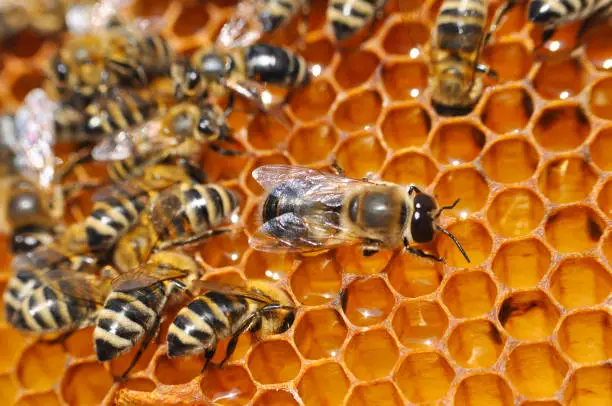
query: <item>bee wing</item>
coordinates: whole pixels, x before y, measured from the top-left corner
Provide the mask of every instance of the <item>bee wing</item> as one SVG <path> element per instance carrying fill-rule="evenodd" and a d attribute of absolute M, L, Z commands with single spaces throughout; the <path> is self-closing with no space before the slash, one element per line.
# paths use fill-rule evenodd
<path fill-rule="evenodd" d="M 242 0 L 235 6 L 233 14 L 229 19 L 222 27 L 217 37 L 216 42 L 217 46 L 227 49 L 245 47 L 253 44 L 259 40 L 264 33 L 263 26 L 258 18 L 265 4 L 264 0 Z"/>
<path fill-rule="evenodd" d="M 225 284 L 209 281 L 197 280 L 192 283 L 192 289 L 201 295 L 207 292 L 212 291 L 230 295 L 243 297 L 252 300 L 265 303 L 269 303 L 273 300 L 267 296 L 257 292 L 248 290 L 243 286 L 238 286 Z"/>
<path fill-rule="evenodd" d="M 102 161 L 110 161 L 121 160 L 136 156 L 141 156 L 160 151 L 174 142 L 176 144 L 174 137 L 165 137 L 161 136 L 162 128 L 162 123 L 160 119 L 153 119 L 131 130 L 120 131 L 109 137 L 105 138 L 94 147 L 92 151 L 92 156 L 95 160 Z"/>
<path fill-rule="evenodd" d="M 143 194 L 147 192 L 137 183 L 133 181 L 128 180 L 120 183 L 107 185 L 100 188 L 96 190 L 92 197 L 92 202 L 100 202 L 107 201 L 110 199 L 115 199 L 119 196 L 124 195 L 128 195 L 133 197 L 137 197 L 141 193 Z"/>
<path fill-rule="evenodd" d="M 110 279 L 106 278 L 102 278 L 97 275 L 77 272 L 71 269 L 59 268 L 47 272 L 44 277 L 46 283 L 55 290 L 75 299 L 83 301 L 96 303 L 102 305 L 110 291 Z"/>
<path fill-rule="evenodd" d="M 163 267 L 155 263 L 147 263 L 137 268 L 121 274 L 112 281 L 112 289 L 118 291 L 130 291 L 145 288 L 159 282 L 169 280 L 178 279 L 186 276 L 189 272 L 189 270 L 171 267 Z"/>

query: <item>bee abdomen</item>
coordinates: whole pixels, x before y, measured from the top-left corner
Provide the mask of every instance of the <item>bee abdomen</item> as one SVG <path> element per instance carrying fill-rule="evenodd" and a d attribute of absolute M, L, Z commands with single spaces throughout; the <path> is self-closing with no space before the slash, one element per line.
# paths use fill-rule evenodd
<path fill-rule="evenodd" d="M 215 333 L 211 326 L 192 310 L 187 307 L 179 312 L 169 329 L 167 338 L 168 346 L 168 356 L 173 357 L 182 356 L 203 351 L 209 348 L 215 341 Z"/>
<path fill-rule="evenodd" d="M 487 7 L 484 0 L 448 0 L 442 3 L 440 12 L 438 16 L 436 29 L 440 38 L 440 48 L 448 50 L 463 50 L 467 52 L 475 51 L 480 45 L 480 39 L 484 33 L 487 15 Z"/>
<path fill-rule="evenodd" d="M 528 13 L 529 20 L 536 23 L 547 24 L 551 24 L 560 23 L 588 16 L 600 9 L 612 5 L 608 0 L 533 0 L 529 2 Z"/>
<path fill-rule="evenodd" d="M 327 18 L 331 23 L 334 35 L 339 42 L 351 36 L 361 29 L 365 24 L 373 18 L 377 5 L 377 0 L 331 0 L 327 10 Z"/>
<path fill-rule="evenodd" d="M 22 271 L 19 272 L 9 279 L 3 295 L 5 318 L 9 323 L 13 323 L 13 321 L 21 307 L 24 300 L 31 295 L 33 291 L 41 286 L 41 283 L 37 276 L 31 271 Z"/>
<path fill-rule="evenodd" d="M 310 80 L 310 75 L 306 62 L 303 58 L 296 54 L 283 48 L 264 44 L 256 44 L 247 48 L 245 55 L 246 68 L 249 77 L 267 83 L 289 86 L 297 85 L 299 86 L 306 85 Z"/>
<path fill-rule="evenodd" d="M 259 16 L 260 21 L 262 24 L 264 32 L 271 32 L 277 28 L 285 21 L 293 17 L 297 10 L 297 1 L 279 0 L 266 0 L 266 7 Z"/>

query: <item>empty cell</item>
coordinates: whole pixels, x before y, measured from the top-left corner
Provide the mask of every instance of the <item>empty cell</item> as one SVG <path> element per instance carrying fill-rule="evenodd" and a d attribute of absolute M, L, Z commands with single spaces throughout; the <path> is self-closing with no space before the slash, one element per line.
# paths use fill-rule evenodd
<path fill-rule="evenodd" d="M 522 137 L 511 137 L 502 139 L 495 142 L 486 149 L 482 158 L 482 167 L 487 176 L 494 181 L 504 183 L 512 183 L 525 181 L 531 177 L 535 172 L 539 162 L 539 154 L 533 145 Z"/>
<path fill-rule="evenodd" d="M 574 58 L 557 61 L 544 61 L 540 67 L 534 79 L 534 88 L 544 99 L 558 99 L 563 100 L 578 95 L 585 86 L 587 77 L 587 72 L 585 68 L 579 60 Z"/>
<path fill-rule="evenodd" d="M 568 365 L 552 346 L 544 343 L 517 346 L 509 356 L 506 366 L 506 373 L 512 383 L 519 393 L 525 396 L 534 398 L 551 397 L 559 390 L 568 371 Z"/>
<path fill-rule="evenodd" d="M 406 297 L 413 298 L 429 294 L 437 290 L 441 282 L 443 272 L 441 263 L 435 261 L 431 261 L 403 252 L 398 252 L 394 256 L 386 269 L 391 286 L 400 294 Z"/>
<path fill-rule="evenodd" d="M 542 339 L 551 335 L 557 323 L 560 316 L 560 312 L 545 293 L 539 290 L 514 293 L 503 301 L 498 312 L 498 319 L 508 334 L 517 339 L 522 340 L 529 340 Z"/>
<path fill-rule="evenodd" d="M 456 373 L 445 358 L 439 354 L 434 352 L 410 353 L 402 362 L 394 377 L 395 381 L 406 398 L 410 401 L 415 403 L 434 402 L 445 396 Z"/>
<path fill-rule="evenodd" d="M 380 273 L 387 265 L 394 252 L 390 250 L 384 250 L 369 256 L 364 256 L 362 247 L 359 245 L 351 245 L 337 248 L 335 252 L 336 259 L 341 266 L 344 273 L 347 273 L 366 276 Z"/>
<path fill-rule="evenodd" d="M 94 327 L 90 327 L 83 329 L 77 330 L 68 337 L 64 343 L 65 350 L 71 355 L 77 358 L 83 358 L 95 354 L 94 345 L 93 335 L 93 331 Z"/>
<path fill-rule="evenodd" d="M 0 377 L 0 399 L 4 402 L 8 404 L 12 403 L 16 396 L 19 390 L 19 386 L 13 374 L 2 374 Z"/>
<path fill-rule="evenodd" d="M 226 233 L 214 236 L 206 240 L 202 245 L 199 251 L 202 255 L 203 260 L 210 266 L 217 268 L 236 265 L 241 262 L 243 255 L 249 247 L 248 242 L 248 238 L 245 233 L 241 231 Z"/>
<path fill-rule="evenodd" d="M 52 391 L 50 392 L 38 393 L 22 396 L 14 403 L 14 406 L 38 406 L 42 405 L 47 406 L 60 406 L 61 404 L 56 393 Z"/>
<path fill-rule="evenodd" d="M 176 358 L 169 358 L 166 354 L 162 354 L 155 362 L 154 374 L 157 379 L 160 382 L 166 385 L 178 385 L 187 383 L 193 379 L 201 373 L 204 363 L 203 357 L 196 356 Z M 221 348 L 217 348 L 217 352 L 222 352 Z"/>
<path fill-rule="evenodd" d="M 251 175 L 254 170 L 261 166 L 277 164 L 289 165 L 290 163 L 289 159 L 285 156 L 281 154 L 275 154 L 271 155 L 263 156 L 255 160 L 255 161 L 246 172 L 246 184 L 249 190 L 254 194 L 259 195 L 263 193 L 264 191 L 262 187 L 259 184 Z"/>
<path fill-rule="evenodd" d="M 461 323 L 452 331 L 448 339 L 447 345 L 451 356 L 458 364 L 465 368 L 488 368 L 493 366 L 497 361 L 505 345 L 505 338 L 497 329 L 494 324 L 487 320 L 474 320 Z"/>
<path fill-rule="evenodd" d="M 399 406 L 403 404 L 400 396 L 395 387 L 391 382 L 385 381 L 378 381 L 380 382 L 366 383 L 354 387 L 346 402 L 347 405 L 356 406 L 369 406 L 373 405 L 380 406 Z"/>
<path fill-rule="evenodd" d="M 336 97 L 336 92 L 331 84 L 324 80 L 316 80 L 308 86 L 300 89 L 296 89 L 293 93 L 290 102 L 290 109 L 299 120 L 304 121 L 308 121 L 316 119 L 323 116 L 326 116 Z"/>
<path fill-rule="evenodd" d="M 310 164 L 319 161 L 325 160 L 332 151 L 338 140 L 338 135 L 334 128 L 327 124 L 320 123 L 312 126 L 302 127 L 298 129 L 289 141 L 288 150 L 290 154 L 298 164 Z"/>
<path fill-rule="evenodd" d="M 433 156 L 439 163 L 456 165 L 474 160 L 479 154 L 485 144 L 485 136 L 481 129 L 471 123 L 467 122 L 455 122 L 444 124 L 437 128 L 434 134 L 431 145 L 431 151 Z"/>
<path fill-rule="evenodd" d="M 317 305 L 329 302 L 338 296 L 341 288 L 341 267 L 335 260 L 328 255 L 319 255 L 319 256 L 303 259 L 301 264 L 292 275 L 290 281 L 292 291 L 296 297 L 302 304 L 309 305 Z"/>
<path fill-rule="evenodd" d="M 428 71 L 427 67 L 423 62 L 417 61 L 402 61 L 400 62 L 392 62 L 383 66 L 381 74 L 385 92 L 392 100 L 409 100 L 414 99 L 421 95 L 427 87 L 428 83 Z"/>
<path fill-rule="evenodd" d="M 182 5 L 181 12 L 173 25 L 172 29 L 173 33 L 180 37 L 187 37 L 195 34 L 204 28 L 209 18 L 207 8 L 208 4 L 196 3 L 194 6 L 187 3 Z"/>
<path fill-rule="evenodd" d="M 306 312 L 299 320 L 295 328 L 294 339 L 296 346 L 303 357 L 310 359 L 317 359 L 337 356 L 339 354 L 347 335 L 347 328 L 342 318 L 335 309 L 319 309 Z"/>
<path fill-rule="evenodd" d="M 389 109 L 382 124 L 382 131 L 383 137 L 388 146 L 396 150 L 409 147 L 415 147 L 423 145 L 427 139 L 428 134 L 431 127 L 431 120 L 427 112 L 418 103 L 410 103 L 405 105 L 399 106 Z"/>
<path fill-rule="evenodd" d="M 221 155 L 213 151 L 208 148 L 204 148 L 200 162 L 201 167 L 207 175 L 210 181 L 227 180 L 238 178 L 244 170 L 248 163 L 248 158 L 247 154 L 233 156 L 231 157 Z M 238 151 L 245 151 L 244 146 L 237 141 L 231 143 L 219 142 L 218 145 L 228 149 L 232 149 Z"/>
<path fill-rule="evenodd" d="M 256 388 L 250 377 L 248 372 L 241 366 L 225 366 L 222 368 L 208 368 L 204 374 L 200 382 L 201 389 L 208 399 L 215 404 L 224 405 L 246 404 L 250 401 L 256 392 Z"/>
<path fill-rule="evenodd" d="M 133 378 L 135 379 L 130 379 L 125 382 L 121 387 L 132 391 L 149 392 L 153 392 L 156 388 L 156 384 L 152 380 L 145 378 Z"/>
<path fill-rule="evenodd" d="M 608 180 L 601 189 L 597 197 L 597 203 L 599 207 L 604 213 L 608 218 L 612 218 L 612 181 Z"/>
<path fill-rule="evenodd" d="M 538 187 L 543 194 L 552 202 L 557 203 L 562 203 L 579 202 L 587 198 L 596 182 L 598 177 L 594 170 L 588 162 L 581 158 L 575 157 L 568 157 L 554 160 L 548 162 L 540 174 L 538 180 Z"/>
<path fill-rule="evenodd" d="M 583 257 L 585 258 L 569 258 L 560 263 L 551 276 L 550 285 L 550 291 L 555 298 L 565 307 L 569 309 L 585 306 L 595 305 L 605 300 L 612 290 L 612 275 L 603 265 L 593 258 Z"/>
<path fill-rule="evenodd" d="M 264 391 L 254 400 L 253 405 L 256 406 L 297 406 L 299 405 L 292 394 L 288 392 L 283 390 L 272 389 Z"/>
<path fill-rule="evenodd" d="M 564 105 L 545 109 L 539 116 L 533 129 L 534 138 L 543 148 L 555 151 L 562 151 L 575 149 L 581 145 L 585 141 L 589 134 L 590 130 L 590 124 L 588 119 L 582 108 L 577 105 Z"/>
<path fill-rule="evenodd" d="M 279 149 L 285 146 L 287 137 L 289 135 L 289 131 L 283 124 L 267 115 L 259 114 L 249 121 L 247 129 L 247 138 L 250 144 L 255 148 L 261 150 L 266 150 Z"/>
<path fill-rule="evenodd" d="M 262 384 L 274 384 L 291 381 L 298 375 L 301 367 L 301 362 L 293 347 L 288 342 L 279 340 L 271 340 L 258 343 L 249 354 L 248 363 L 249 370 L 256 381 Z"/>
<path fill-rule="evenodd" d="M 5 37 L 5 43 L 7 39 L 13 43 L 9 46 L 3 46 L 3 53 L 9 54 L 9 53 L 19 58 L 25 59 L 34 57 L 43 47 L 45 43 L 45 37 L 36 33 L 31 30 L 26 30 L 9 39 Z M 45 13 L 39 16 L 45 19 Z M 33 14 L 32 17 L 37 18 Z M 4 68 L 1 64 L 0 68 Z M 10 50 L 6 49 L 10 47 Z"/>
<path fill-rule="evenodd" d="M 507 189 L 495 196 L 489 207 L 487 214 L 489 223 L 495 232 L 505 237 L 516 237 L 530 234 L 534 230 L 536 229 L 543 219 L 545 212 L 544 204 L 537 195 L 529 189 L 523 188 L 515 188 L 511 189 Z"/>
<path fill-rule="evenodd" d="M 26 345 L 27 337 L 10 327 L 6 326 L 0 328 L 0 349 L 2 349 L 0 360 L 0 372 L 6 372 L 12 369 L 16 364 L 21 354 L 22 350 Z"/>
<path fill-rule="evenodd" d="M 314 65 L 318 65 L 323 68 L 329 65 L 335 53 L 335 46 L 326 38 L 321 38 L 313 41 L 307 41 L 305 49 L 300 52 L 305 59 L 314 66 Z"/>
<path fill-rule="evenodd" d="M 353 132 L 366 129 L 376 123 L 382 107 L 382 98 L 378 92 L 371 90 L 361 90 L 350 95 L 339 103 L 333 114 L 333 120 L 339 130 L 347 132 Z"/>
<path fill-rule="evenodd" d="M 575 361 L 579 363 L 588 363 L 604 361 L 612 358 L 612 315 L 604 311 L 598 310 L 596 311 L 590 311 L 580 312 L 569 315 L 562 321 L 558 336 L 559 343 L 561 350 Z"/>
<path fill-rule="evenodd" d="M 452 205 L 458 198 L 460 200 L 456 207 L 452 209 L 443 211 L 445 215 L 452 215 L 461 218 L 466 218 L 469 214 L 480 211 L 486 204 L 489 194 L 489 188 L 487 182 L 482 174 L 474 168 L 470 166 L 449 170 L 440 177 L 435 187 L 434 191 L 439 207 Z"/>
<path fill-rule="evenodd" d="M 337 152 L 336 159 L 339 166 L 343 168 L 347 177 L 360 178 L 364 177 L 369 173 L 374 173 L 379 171 L 386 157 L 386 152 L 377 137 L 371 133 L 367 132 L 361 132 L 351 137 L 341 144 Z"/>
<path fill-rule="evenodd" d="M 32 90 L 36 88 L 42 88 L 45 77 L 45 73 L 37 71 L 33 71 L 22 75 L 16 80 L 13 83 L 11 87 L 11 94 L 20 102 L 22 102 L 28 93 Z"/>
<path fill-rule="evenodd" d="M 392 160 L 388 162 L 381 175 L 382 179 L 386 181 L 403 185 L 415 184 L 426 188 L 434 179 L 437 174 L 438 169 L 430 157 L 419 152 L 413 151 L 408 151 L 394 156 Z"/>
<path fill-rule="evenodd" d="M 442 295 L 443 301 L 453 315 L 458 318 L 463 318 L 479 316 L 487 313 L 493 308 L 497 294 L 497 289 L 494 282 L 486 272 L 480 271 L 470 271 L 468 272 L 456 273 L 451 276 L 444 288 Z"/>
<path fill-rule="evenodd" d="M 590 98 L 589 102 L 591 110 L 595 115 L 608 120 L 612 119 L 612 77 L 605 77 L 594 84 L 591 90 Z"/>
<path fill-rule="evenodd" d="M 486 228 L 479 222 L 470 220 L 455 223 L 447 227 L 447 231 L 453 234 L 463 247 L 472 262 L 468 264 L 453 241 L 445 235 L 439 235 L 437 238 L 437 251 L 440 256 L 445 259 L 447 264 L 454 267 L 474 267 L 480 265 L 489 257 L 492 247 L 492 240 L 490 235 Z"/>
<path fill-rule="evenodd" d="M 568 387 L 564 394 L 566 405 L 573 406 L 607 405 L 612 404 L 612 365 L 609 363 L 599 366 L 585 367 L 576 370 L 570 379 Z"/>
<path fill-rule="evenodd" d="M 342 293 L 341 298 L 342 309 L 351 323 L 360 326 L 367 326 L 383 322 L 392 310 L 395 303 L 395 299 L 393 295 L 382 278 L 374 277 L 370 278 L 359 278 L 352 281 L 345 289 Z"/>
<path fill-rule="evenodd" d="M 350 89 L 362 85 L 372 76 L 378 66 L 380 61 L 376 54 L 368 51 L 360 50 L 342 54 L 340 61 L 337 66 L 334 75 L 337 82 L 343 89 Z"/>
<path fill-rule="evenodd" d="M 244 271 L 246 278 L 263 279 L 267 279 L 277 281 L 282 279 L 284 280 L 294 267 L 295 261 L 295 256 L 290 253 L 267 253 L 253 250 L 250 253 L 246 262 Z"/>
<path fill-rule="evenodd" d="M 522 131 L 527 125 L 534 110 L 533 102 L 531 96 L 524 88 L 514 87 L 510 87 L 491 93 L 487 99 L 481 115 L 481 118 L 484 124 L 493 131 L 499 134 Z"/>
<path fill-rule="evenodd" d="M 493 406 L 512 406 L 514 402 L 512 391 L 504 378 L 498 375 L 489 373 L 481 374 L 471 375 L 464 379 L 460 382 L 456 392 L 454 406 L 478 406 L 482 405 Z"/>
<path fill-rule="evenodd" d="M 608 171 L 612 171 L 612 127 L 606 127 L 597 132 L 593 141 L 590 146 L 589 152 L 593 163 L 598 166 L 601 170 Z"/>
<path fill-rule="evenodd" d="M 363 333 L 358 333 L 351 338 L 345 350 L 344 356 L 344 360 L 347 367 L 358 379 L 366 381 L 382 378 L 389 374 L 398 359 L 399 352 L 394 339 L 386 330 L 381 329 L 367 331 Z"/>
<path fill-rule="evenodd" d="M 529 287 L 537 285 L 548 270 L 551 262 L 551 254 L 547 247 L 539 240 L 535 238 L 527 238 L 520 240 L 507 242 L 500 247 L 493 260 L 492 266 L 492 270 L 500 282 L 509 287 L 514 288 Z"/>
<path fill-rule="evenodd" d="M 386 53 L 390 54 L 410 56 L 412 59 L 418 57 L 421 53 L 422 46 L 428 42 L 430 30 L 424 25 L 420 23 L 400 20 L 391 27 L 388 30 L 383 41 L 383 47 Z"/>
<path fill-rule="evenodd" d="M 112 377 L 102 364 L 94 362 L 74 364 L 67 368 L 64 375 L 61 386 L 61 398 L 69 405 L 89 405 L 100 404 L 111 388 L 114 382 Z"/>
<path fill-rule="evenodd" d="M 525 47 L 521 42 L 500 42 L 485 48 L 484 55 L 485 62 L 494 70 L 498 73 L 499 80 L 503 82 L 517 80 L 526 77 L 530 70 L 533 62 L 533 56 Z"/>
<path fill-rule="evenodd" d="M 66 356 L 65 352 L 60 344 L 54 345 L 50 345 L 42 343 L 36 343 L 25 350 L 22 355 L 18 365 L 17 374 L 21 386 L 27 389 L 40 390 L 52 389 L 61 378 L 63 374 L 66 362 Z"/>
<path fill-rule="evenodd" d="M 546 238 L 551 245 L 561 252 L 580 252 L 590 250 L 596 246 L 603 232 L 604 224 L 595 211 L 588 207 L 582 206 L 570 206 L 559 210 L 549 216 L 545 228 L 545 232 Z"/>
<path fill-rule="evenodd" d="M 448 318 L 441 306 L 437 302 L 429 301 L 404 301 L 397 310 L 393 318 L 392 326 L 398 338 L 403 345 L 410 349 L 423 349 L 436 347 L 439 341 L 444 334 L 448 326 Z"/>
<path fill-rule="evenodd" d="M 344 371 L 340 365 L 334 362 L 327 362 L 320 364 L 311 366 L 304 373 L 297 386 L 298 392 L 305 406 L 326 405 L 324 404 L 335 405 L 341 405 L 349 389 L 350 383 Z"/>
<path fill-rule="evenodd" d="M 608 38 L 612 38 L 612 26 L 608 24 L 598 24 L 591 28 L 588 37 L 586 40 L 584 47 L 586 57 L 589 62 L 598 69 L 609 71 L 612 67 L 612 50 L 609 46 Z"/>

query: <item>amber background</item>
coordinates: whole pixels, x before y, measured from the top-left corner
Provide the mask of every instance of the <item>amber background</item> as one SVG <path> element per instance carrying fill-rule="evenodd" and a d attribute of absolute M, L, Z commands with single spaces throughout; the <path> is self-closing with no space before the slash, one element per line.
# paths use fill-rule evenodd
<path fill-rule="evenodd" d="M 464 117 L 442 118 L 431 108 L 427 86 L 426 47 L 440 1 L 403 0 L 376 27 L 371 38 L 358 51 L 337 53 L 324 28 L 324 2 L 315 2 L 304 55 L 324 68 L 321 76 L 308 88 L 295 94 L 286 110 L 294 125 L 291 132 L 268 118 L 236 112 L 230 119 L 248 156 L 226 159 L 208 151 L 202 161 L 211 178 L 237 190 L 248 202 L 242 211 L 246 231 L 209 240 L 199 251 L 207 266 L 206 279 L 234 282 L 246 277 L 278 280 L 302 307 L 290 332 L 255 344 L 245 335 L 230 364 L 222 369 L 212 368 L 200 375 L 201 359 L 168 360 L 164 342 L 152 344 L 126 384 L 113 383 L 111 374 L 122 373 L 131 354 L 105 365 L 95 362 L 90 328 L 74 335 L 65 345 L 46 345 L 14 331 L 3 321 L 0 327 L 0 403 L 22 405 L 150 404 L 357 405 L 390 405 L 413 404 L 472 406 L 480 405 L 579 406 L 612 404 L 612 273 L 612 234 L 608 231 L 612 209 L 612 78 L 612 26 L 602 26 L 590 32 L 585 46 L 571 57 L 562 57 L 571 46 L 576 27 L 569 27 L 554 38 L 561 49 L 542 64 L 532 52 L 539 31 L 525 23 L 523 8 L 513 11 L 483 56 L 500 73 L 500 81 L 489 85 L 474 112 Z M 443 204 L 462 199 L 445 223 L 467 249 L 473 262 L 468 266 L 447 238 L 439 238 L 431 249 L 448 259 L 444 266 L 399 253 L 385 252 L 364 260 L 353 247 L 312 258 L 264 254 L 248 249 L 247 238 L 256 226 L 259 188 L 249 174 L 255 167 L 269 163 L 289 163 L 327 168 L 335 156 L 349 176 L 360 177 L 371 171 L 388 181 L 423 185 Z M 232 2 L 138 1 L 128 12 L 136 16 L 163 16 L 168 22 L 165 32 L 177 49 L 187 52 L 208 44 L 231 11 Z M 1 52 L 0 109 L 13 111 L 29 90 L 43 83 L 45 64 L 59 41 L 25 33 Z M 0 287 L 4 288 L 11 269 L 1 269 Z M 296 37 L 294 25 L 285 32 L 288 43 Z M 70 214 L 79 217 L 79 208 L 71 207 Z M 345 291 L 345 309 L 338 297 Z"/>

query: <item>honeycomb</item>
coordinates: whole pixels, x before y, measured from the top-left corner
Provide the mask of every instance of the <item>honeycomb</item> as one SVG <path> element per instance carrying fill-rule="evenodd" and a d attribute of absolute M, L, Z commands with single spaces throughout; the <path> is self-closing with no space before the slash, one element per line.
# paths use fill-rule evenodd
<path fill-rule="evenodd" d="M 0 329 L 0 403 L 4 405 L 185 405 L 189 404 L 250 405 L 450 405 L 595 406 L 612 405 L 612 230 L 612 44 L 612 25 L 593 27 L 579 51 L 568 55 L 574 45 L 575 25 L 563 29 L 547 45 L 548 58 L 536 57 L 532 51 L 541 31 L 525 21 L 524 5 L 510 12 L 483 57 L 500 75 L 499 82 L 490 82 L 474 111 L 463 117 L 440 117 L 431 107 L 427 85 L 426 48 L 440 1 L 400 0 L 376 25 L 340 53 L 325 30 L 324 3 L 315 0 L 303 55 L 324 69 L 310 86 L 294 94 L 285 110 L 293 124 L 291 131 L 264 116 L 239 111 L 229 118 L 247 155 L 229 158 L 206 152 L 201 163 L 211 179 L 229 186 L 245 197 L 242 218 L 246 230 L 213 238 L 198 249 L 206 265 L 206 279 L 236 284 L 245 278 L 268 278 L 285 287 L 300 306 L 296 322 L 287 333 L 257 342 L 245 334 L 229 364 L 200 373 L 203 363 L 201 358 L 168 359 L 162 337 L 151 345 L 126 383 L 113 380 L 127 365 L 133 352 L 103 366 L 94 359 L 91 329 L 78 331 L 63 345 L 44 343 L 11 329 L 3 319 Z M 354 246 L 311 257 L 255 252 L 248 247 L 248 237 L 257 226 L 257 207 L 262 191 L 249 174 L 262 164 L 289 163 L 327 169 L 335 158 L 352 178 L 371 172 L 388 182 L 421 184 L 444 205 L 459 197 L 462 201 L 447 217 L 446 226 L 461 241 L 473 262 L 468 265 L 449 239 L 440 238 L 428 248 L 447 259 L 445 265 L 397 252 L 381 252 L 365 259 Z M 137 0 L 129 11 L 136 16 L 162 16 L 167 22 L 165 32 L 176 49 L 186 53 L 211 42 L 236 3 L 232 0 L 189 2 Z M 43 83 L 45 62 L 59 42 L 26 32 L 1 52 L 0 103 L 2 110 L 13 111 L 29 90 Z M 10 271 L 3 253 L 0 284 L 4 288 Z M 279 36 L 288 43 L 296 39 L 295 23 Z M 214 361 L 219 362 L 225 350 L 220 348 Z"/>

